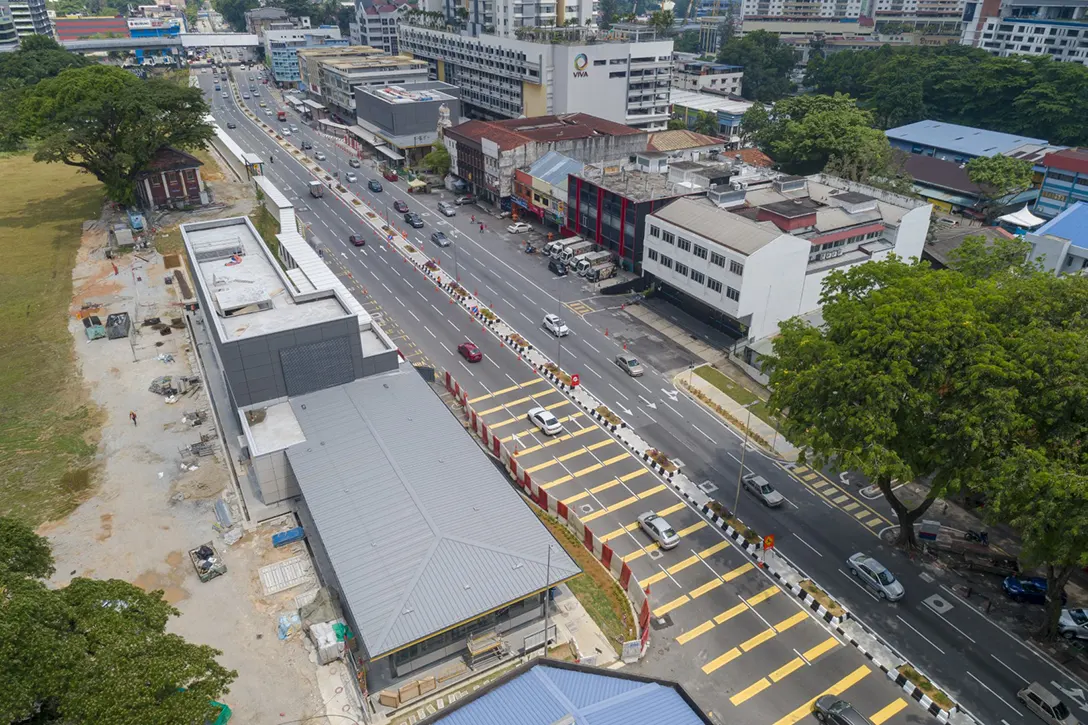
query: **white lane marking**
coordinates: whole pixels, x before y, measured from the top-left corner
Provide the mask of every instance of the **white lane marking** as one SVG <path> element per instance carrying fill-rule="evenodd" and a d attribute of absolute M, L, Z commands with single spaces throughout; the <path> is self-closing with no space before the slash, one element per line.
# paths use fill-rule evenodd
<path fill-rule="evenodd" d="M 1008 665 L 994 655 L 990 654 L 992 658 L 1015 675 L 1020 679 L 1026 684 L 1029 684 L 1029 681 Z"/>
<path fill-rule="evenodd" d="M 923 600 L 923 604 L 947 624 L 967 639 L 973 644 L 976 644 L 975 640 L 953 624 L 943 615 L 938 612 L 927 602 Z"/>
<path fill-rule="evenodd" d="M 489 285 L 485 284 L 485 288 L 495 295 L 498 295 L 499 293 L 491 287 Z"/>
<path fill-rule="evenodd" d="M 576 355 L 571 351 L 569 349 L 566 349 L 566 353 L 570 358 L 574 359 L 578 359 Z"/>
<path fill-rule="evenodd" d="M 500 298 L 504 304 L 506 304 L 508 306 L 513 307 L 513 304 L 508 301 L 508 300 L 504 298 Z"/>
<path fill-rule="evenodd" d="M 536 303 L 524 293 L 522 293 L 522 297 L 524 297 L 531 304 L 536 305 Z"/>
<path fill-rule="evenodd" d="M 457 325 L 452 319 L 446 317 L 446 321 L 453 327 L 455 331 L 460 332 L 460 331 Z"/>
<path fill-rule="evenodd" d="M 411 314 L 414 319 L 418 322 L 420 322 L 420 320 L 410 308 L 409 310 L 408 309 L 410 315 Z"/>
<path fill-rule="evenodd" d="M 399 303 L 403 306 L 406 306 L 400 298 L 395 295 L 394 296 L 394 297 L 398 303 Z"/>
<path fill-rule="evenodd" d="M 719 445 L 712 438 L 692 423 L 692 427 L 706 438 L 715 445 Z"/>
<path fill-rule="evenodd" d="M 600 351 L 591 344 L 583 340 L 584 344 L 595 352 L 599 354 L 600 354 Z"/>
<path fill-rule="evenodd" d="M 425 325 L 424 324 L 424 329 L 433 337 L 437 340 L 437 336 Z"/>
<path fill-rule="evenodd" d="M 656 425 L 657 423 L 658 422 L 643 409 L 639 407 L 639 411 L 647 418 Z"/>
<path fill-rule="evenodd" d="M 856 581 L 854 577 L 838 568 L 837 570 L 852 583 L 863 591 L 875 601 L 880 601 L 877 597 L 868 590 L 869 589 Z M 828 504 L 829 508 L 833 508 Z"/>
<path fill-rule="evenodd" d="M 823 554 L 810 545 L 810 544 L 795 533 L 792 535 L 799 540 L 803 544 L 816 554 L 822 558 L 823 558 Z"/>
<path fill-rule="evenodd" d="M 466 366 L 464 362 L 459 360 L 460 361 L 458 361 L 465 370 L 473 377 L 475 377 L 474 373 L 470 370 L 468 366 Z"/>
<path fill-rule="evenodd" d="M 588 365 L 583 366 L 598 377 L 603 379 L 603 376 L 590 366 Z"/>
<path fill-rule="evenodd" d="M 498 369 L 501 369 L 499 365 L 493 360 L 489 357 L 485 357 L 485 359 L 486 359 Z"/>
<path fill-rule="evenodd" d="M 667 402 L 666 401 L 662 401 L 663 404 L 671 410 L 677 415 L 680 416 L 681 414 L 672 406 Z"/>
<path fill-rule="evenodd" d="M 391 294 L 392 294 L 392 290 L 383 282 L 382 281 L 382 286 Z"/>
<path fill-rule="evenodd" d="M 425 301 L 426 301 L 426 298 L 420 291 L 416 290 L 418 295 Z"/>
<path fill-rule="evenodd" d="M 433 304 L 431 304 L 432 307 L 439 316 L 443 316 L 443 315 L 439 309 Z"/>
<path fill-rule="evenodd" d="M 1019 715 L 1021 712 L 980 680 L 969 671 L 965 671 L 967 675 L 976 681 L 981 686 Z"/>
<path fill-rule="evenodd" d="M 637 379 L 633 379 L 635 383 L 642 387 L 648 393 L 652 394 L 652 391 Z"/>
<path fill-rule="evenodd" d="M 519 315 L 520 314 L 527 320 L 532 324 L 533 322 L 531 318 L 530 318 L 522 312 L 519 311 Z"/>
<path fill-rule="evenodd" d="M 630 399 L 619 390 L 613 385 L 609 382 L 609 387 L 610 387 L 625 400 L 629 401 Z"/>
<path fill-rule="evenodd" d="M 946 653 L 943 650 L 925 636 L 918 630 L 900 616 L 896 615 L 897 618 L 905 625 L 913 631 L 920 637 L 936 649 L 943 655 Z"/>

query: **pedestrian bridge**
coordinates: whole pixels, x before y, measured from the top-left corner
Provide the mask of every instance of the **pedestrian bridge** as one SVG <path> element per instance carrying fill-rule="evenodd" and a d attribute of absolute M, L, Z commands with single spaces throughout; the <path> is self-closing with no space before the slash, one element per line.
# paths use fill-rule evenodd
<path fill-rule="evenodd" d="M 62 41 L 63 47 L 71 52 L 82 53 L 104 52 L 116 50 L 132 50 L 141 49 L 146 50 L 170 48 L 218 48 L 257 47 L 259 44 L 257 35 L 244 33 L 187 33 L 171 38 L 157 38 L 153 37 L 139 38 L 126 37 Z"/>

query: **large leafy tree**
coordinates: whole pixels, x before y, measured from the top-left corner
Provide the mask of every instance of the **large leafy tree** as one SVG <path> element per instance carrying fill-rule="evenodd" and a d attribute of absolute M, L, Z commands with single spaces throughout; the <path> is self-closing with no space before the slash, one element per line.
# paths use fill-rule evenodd
<path fill-rule="evenodd" d="M 831 158 L 840 158 L 842 170 L 857 169 L 856 181 L 872 175 L 885 174 L 892 157 L 890 146 L 884 134 L 873 127 L 872 114 L 859 108 L 851 97 L 835 93 L 835 96 L 807 95 L 786 98 L 776 103 L 771 111 L 751 109 L 743 117 L 742 126 L 758 147 L 774 159 L 784 169 L 792 173 L 805 174 L 821 171 Z"/>
<path fill-rule="evenodd" d="M 5 100 L 0 105 L 0 150 L 15 150 L 21 143 L 20 127 L 18 109 L 21 101 L 33 86 L 43 79 L 56 76 L 63 70 L 91 65 L 91 61 L 80 55 L 68 52 L 49 37 L 34 35 L 23 39 L 18 50 L 11 53 L 0 53 L 0 96 Z"/>
<path fill-rule="evenodd" d="M 971 181 L 986 189 L 990 198 L 997 204 L 1006 197 L 1020 193 L 1031 186 L 1033 178 L 1033 164 L 1029 161 L 998 154 L 990 157 L 978 157 L 969 161 L 966 168 Z"/>
<path fill-rule="evenodd" d="M 422 166 L 438 176 L 445 177 L 449 172 L 452 161 L 448 150 L 440 139 L 433 144 L 432 151 L 427 154 L 422 160 Z"/>
<path fill-rule="evenodd" d="M 806 85 L 823 94 L 842 92 L 858 98 L 863 107 L 873 110 L 878 120 L 885 128 L 926 118 L 1041 138 L 1057 144 L 1075 145 L 1088 143 L 1088 127 L 1082 121 L 1088 114 L 1088 66 L 1054 61 L 1042 56 L 995 57 L 981 50 L 959 45 L 891 48 L 887 45 L 877 50 L 849 51 L 813 58 L 806 70 Z"/>
<path fill-rule="evenodd" d="M 213 5 L 216 11 L 221 14 L 234 31 L 242 33 L 245 29 L 245 13 L 250 10 L 257 8 L 259 4 L 258 0 L 213 0 Z"/>
<path fill-rule="evenodd" d="M 0 544 L 5 548 L 0 567 L 0 669 L 0 721 L 16 723 L 33 716 L 35 723 L 70 723 L 134 725 L 171 725 L 202 722 L 212 713 L 209 702 L 224 695 L 237 673 L 221 667 L 214 659 L 221 653 L 210 647 L 195 645 L 165 631 L 169 620 L 180 613 L 162 599 L 162 591 L 146 592 L 124 581 L 76 579 L 63 589 L 48 589 L 40 578 L 52 572 L 52 559 L 46 543 L 23 524 L 0 517 Z"/>
<path fill-rule="evenodd" d="M 166 145 L 182 149 L 199 147 L 212 136 L 212 128 L 206 121 L 209 109 L 198 88 L 182 87 L 166 79 L 142 80 L 119 68 L 95 65 L 66 71 L 55 77 L 41 81 L 20 104 L 21 132 L 38 138 L 37 161 L 62 163 L 84 169 L 103 183 L 110 198 L 122 204 L 134 201 L 134 177 L 146 168 L 157 151 Z"/>
<path fill-rule="evenodd" d="M 789 78 L 797 62 L 797 53 L 792 47 L 781 42 L 777 34 L 758 30 L 740 37 L 724 37 L 718 55 L 719 62 L 744 67 L 742 94 L 745 99 L 763 102 L 772 102 L 789 94 L 795 86 Z"/>

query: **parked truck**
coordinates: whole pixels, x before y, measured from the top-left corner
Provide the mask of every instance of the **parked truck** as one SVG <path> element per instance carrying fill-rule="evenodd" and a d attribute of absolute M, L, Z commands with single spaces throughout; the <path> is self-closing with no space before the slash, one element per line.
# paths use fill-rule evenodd
<path fill-rule="evenodd" d="M 618 270 L 617 266 L 612 260 L 597 265 L 591 268 L 586 272 L 585 277 L 589 282 L 596 282 L 610 278 L 616 275 Z"/>
<path fill-rule="evenodd" d="M 578 236 L 575 236 L 559 240 L 552 243 L 551 249 L 546 252 L 550 256 L 555 259 L 559 259 L 562 252 L 564 250 L 568 247 L 586 241 Z"/>
<path fill-rule="evenodd" d="M 559 256 L 560 260 L 569 265 L 575 257 L 591 252 L 597 247 L 592 241 L 584 240 L 576 244 L 565 247 Z"/>
<path fill-rule="evenodd" d="M 315 180 L 310 182 L 308 186 L 310 195 L 315 198 L 322 197 L 323 193 L 324 187 L 321 182 Z"/>
<path fill-rule="evenodd" d="M 579 276 L 585 277 L 589 270 L 595 267 L 611 261 L 611 255 L 609 251 L 600 250 L 581 255 L 579 256 L 575 270 Z"/>

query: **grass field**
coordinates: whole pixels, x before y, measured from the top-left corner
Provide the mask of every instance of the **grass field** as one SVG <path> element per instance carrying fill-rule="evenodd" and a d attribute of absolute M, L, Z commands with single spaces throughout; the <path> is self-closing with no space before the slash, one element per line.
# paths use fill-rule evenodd
<path fill-rule="evenodd" d="M 618 654 L 622 654 L 622 642 L 633 640 L 636 633 L 630 615 L 630 605 L 626 600 L 626 595 L 609 573 L 559 520 L 534 509 L 538 516 L 584 572 L 567 582 L 572 592 L 604 633 Z"/>
<path fill-rule="evenodd" d="M 36 523 L 68 514 L 92 482 L 91 465 L 97 441 L 98 412 L 89 401 L 74 363 L 73 342 L 67 326 L 72 293 L 71 273 L 79 246 L 82 221 L 99 217 L 103 198 L 102 187 L 94 178 L 61 164 L 36 164 L 27 153 L 0 157 L 0 177 L 16 184 L 0 197 L 0 324 L 4 332 L 0 347 L 0 514 L 11 513 Z"/>
<path fill-rule="evenodd" d="M 776 419 L 772 416 L 765 403 L 753 393 L 737 383 L 717 369 L 709 365 L 703 365 L 694 369 L 694 373 L 716 387 L 734 400 L 743 405 L 749 405 L 755 401 L 762 401 L 751 406 L 752 415 L 759 418 L 777 430 L 778 426 Z"/>

